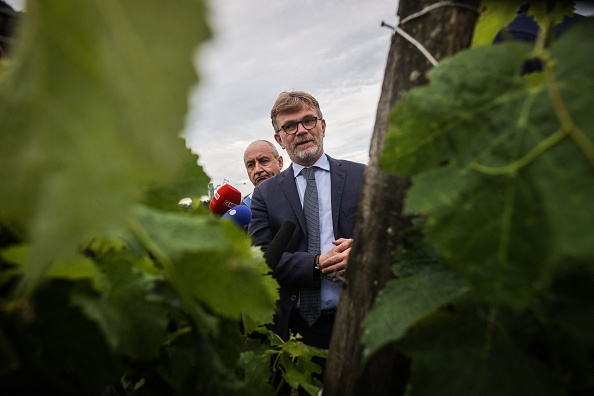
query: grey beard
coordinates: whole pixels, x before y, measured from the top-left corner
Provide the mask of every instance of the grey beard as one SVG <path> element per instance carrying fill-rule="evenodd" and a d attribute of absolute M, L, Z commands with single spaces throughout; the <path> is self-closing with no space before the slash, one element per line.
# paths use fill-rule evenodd
<path fill-rule="evenodd" d="M 308 163 L 312 161 L 312 160 L 316 160 L 320 156 L 323 151 L 323 146 L 321 143 L 320 145 L 305 151 L 299 151 L 301 152 L 294 151 L 290 156 L 292 161 L 298 163 Z"/>

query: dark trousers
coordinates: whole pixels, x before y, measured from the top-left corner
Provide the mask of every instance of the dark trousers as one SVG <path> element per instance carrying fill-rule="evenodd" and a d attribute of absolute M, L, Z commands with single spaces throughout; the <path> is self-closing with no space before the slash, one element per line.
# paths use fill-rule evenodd
<path fill-rule="evenodd" d="M 311 327 L 306 324 L 299 314 L 298 310 L 293 309 L 289 321 L 289 329 L 292 334 L 295 334 L 299 333 L 302 337 L 301 341 L 307 345 L 323 349 L 328 349 L 335 316 L 335 311 L 323 312 L 320 317 Z"/>

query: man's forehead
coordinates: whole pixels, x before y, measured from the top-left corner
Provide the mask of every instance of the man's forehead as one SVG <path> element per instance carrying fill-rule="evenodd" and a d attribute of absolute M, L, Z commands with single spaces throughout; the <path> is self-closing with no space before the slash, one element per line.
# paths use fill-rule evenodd
<path fill-rule="evenodd" d="M 314 108 L 305 104 L 302 104 L 300 108 L 294 110 L 283 112 L 278 114 L 277 117 L 288 117 L 298 114 L 296 113 L 306 112 L 310 112 L 315 115 L 317 114 L 317 110 Z"/>
<path fill-rule="evenodd" d="M 258 160 L 271 157 L 272 155 L 272 149 L 268 145 L 264 143 L 263 145 L 259 145 L 251 147 L 247 150 L 244 156 L 244 161 L 256 159 Z"/>

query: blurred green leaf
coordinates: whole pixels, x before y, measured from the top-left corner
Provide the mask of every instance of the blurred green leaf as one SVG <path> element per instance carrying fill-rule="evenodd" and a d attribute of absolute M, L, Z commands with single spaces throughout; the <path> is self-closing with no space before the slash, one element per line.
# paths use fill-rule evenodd
<path fill-rule="evenodd" d="M 242 313 L 246 313 L 254 318 L 268 317 L 268 322 L 272 320 L 278 295 L 276 281 L 268 274 L 269 270 L 260 252 L 256 256 L 251 246 L 251 242 L 246 233 L 231 222 L 223 222 L 211 216 L 195 216 L 166 212 L 161 212 L 140 206 L 135 212 L 135 218 L 138 224 L 138 233 L 142 235 L 149 249 L 165 267 L 167 275 L 172 283 L 182 291 L 182 295 L 191 296 L 207 304 L 215 312 L 226 317 L 240 319 Z"/>
<path fill-rule="evenodd" d="M 366 359 L 386 344 L 400 339 L 414 323 L 467 293 L 469 289 L 458 275 L 450 269 L 434 248 L 422 240 L 423 235 L 420 230 L 412 229 L 405 232 L 402 238 L 402 243 L 399 247 L 393 269 L 396 279 L 389 281 L 385 288 L 380 291 L 372 308 L 363 322 L 364 331 L 362 337 L 362 341 L 365 346 L 364 357 Z"/>
<path fill-rule="evenodd" d="M 166 334 L 166 327 L 168 322 L 166 306 L 159 301 L 153 301 L 149 298 L 155 287 L 155 278 L 148 275 L 136 269 L 133 264 L 123 256 L 115 256 L 111 259 L 104 259 L 101 263 L 105 273 L 105 287 L 100 296 L 83 291 L 73 290 L 72 302 L 76 305 L 91 319 L 97 322 L 114 352 L 118 354 L 141 360 L 147 360 L 158 356 L 160 346 Z"/>
<path fill-rule="evenodd" d="M 39 288 L 28 308 L 31 311 L 27 318 L 17 317 L 16 310 L 10 318 L 4 311 L 0 311 L 0 321 L 14 353 L 10 371 L 3 371 L 0 376 L 0 386 L 2 394 L 13 395 L 55 394 L 71 396 L 85 394 L 101 394 L 107 386 L 118 383 L 123 369 L 122 362 L 113 354 L 100 329 L 94 321 L 88 319 L 80 309 L 69 302 L 72 287 L 82 287 L 81 283 L 63 280 L 49 280 Z"/>
<path fill-rule="evenodd" d="M 547 63 L 542 79 L 525 79 L 519 74 L 527 48 L 519 45 L 501 45 L 465 51 L 443 62 L 430 74 L 431 85 L 411 92 L 393 111 L 382 163 L 385 169 L 402 176 L 413 175 L 413 184 L 406 203 L 408 211 L 427 213 L 429 217 L 429 239 L 440 248 L 447 259 L 487 300 L 520 308 L 525 306 L 547 285 L 555 258 L 565 255 L 577 258 L 592 257 L 591 217 L 583 215 L 594 202 L 594 185 L 592 175 L 594 164 L 593 132 L 594 114 L 588 106 L 592 103 L 594 64 L 594 44 L 586 38 L 594 35 L 594 23 L 590 20 L 576 25 L 551 47 L 550 53 L 554 58 L 554 67 Z M 564 136 L 561 132 L 560 108 L 566 108 L 575 127 Z M 554 95 L 558 86 L 561 100 Z"/>
<path fill-rule="evenodd" d="M 95 289 L 100 291 L 102 287 L 102 278 L 101 273 L 93 261 L 86 257 L 79 254 L 66 258 L 55 260 L 51 263 L 46 274 L 47 278 L 71 280 L 79 280 L 86 279 L 90 281 Z M 32 264 L 29 259 L 30 249 L 30 245 L 13 245 L 0 251 L 0 256 L 9 263 L 15 264 L 20 267 L 18 271 L 21 274 L 26 271 L 26 266 Z"/>
<path fill-rule="evenodd" d="M 148 367 L 152 370 L 137 372 L 135 378 L 140 381 L 146 378 L 148 383 L 145 390 L 153 394 L 174 394 L 187 395 L 198 394 L 215 395 L 236 394 L 236 389 L 241 385 L 234 372 L 234 367 L 225 367 L 212 339 L 206 331 L 195 329 L 184 329 L 162 347 L 160 358 L 155 363 L 154 367 Z M 228 339 L 228 348 L 232 350 L 238 347 L 234 339 Z M 161 389 L 163 379 L 169 385 L 170 389 Z M 235 358 L 240 354 L 236 353 Z"/>
<path fill-rule="evenodd" d="M 206 11 L 201 0 L 181 0 L 173 6 L 160 2 L 106 0 L 98 2 L 48 1 L 30 0 L 23 18 L 22 31 L 7 78 L 0 84 L 0 119 L 4 128 L 0 138 L 0 218 L 10 218 L 24 224 L 32 244 L 31 261 L 33 265 L 28 267 L 24 293 L 32 290 L 47 268 L 48 258 L 62 256 L 75 250 L 79 240 L 109 228 L 123 225 L 130 207 L 148 188 L 175 179 L 180 165 L 176 159 L 184 143 L 180 137 L 188 107 L 188 95 L 197 78 L 193 59 L 196 46 L 211 35 L 205 23 Z"/>
<path fill-rule="evenodd" d="M 556 78 L 563 104 L 576 127 L 576 131 L 535 160 L 534 164 L 526 169 L 538 190 L 539 196 L 551 225 L 550 231 L 558 253 L 575 258 L 594 257 L 592 227 L 592 213 L 594 201 L 594 128 L 594 113 L 591 106 L 594 100 L 594 42 L 588 39 L 594 35 L 594 19 L 589 18 L 577 23 L 558 41 L 551 47 L 550 52 L 554 59 Z M 536 102 L 533 110 L 535 122 L 545 124 L 551 116 L 549 107 Z"/>
<path fill-rule="evenodd" d="M 411 385 L 407 394 L 411 396 L 440 395 L 446 396 L 467 395 L 495 396 L 500 395 L 516 396 L 535 395 L 563 395 L 561 379 L 541 363 L 517 349 L 503 327 L 493 323 L 484 322 L 459 314 L 438 313 L 418 326 L 401 345 L 402 350 L 412 358 L 411 371 Z"/>
<path fill-rule="evenodd" d="M 272 395 L 274 394 L 274 390 L 269 381 L 270 377 L 270 358 L 262 354 L 258 354 L 253 351 L 248 351 L 240 354 L 239 360 L 237 365 L 243 372 L 244 378 L 244 385 L 242 389 L 242 395 L 249 396 Z"/>
<path fill-rule="evenodd" d="M 197 156 L 192 154 L 187 148 L 180 146 L 179 152 L 171 161 L 178 162 L 180 170 L 179 174 L 175 180 L 165 182 L 153 185 L 149 188 L 145 195 L 144 203 L 149 206 L 159 209 L 173 211 L 181 211 L 179 201 L 183 198 L 192 198 L 193 201 L 200 202 L 200 197 L 208 195 L 208 183 L 210 179 L 204 172 L 201 167 L 197 166 Z"/>
<path fill-rule="evenodd" d="M 397 104 L 390 114 L 388 131 L 381 164 L 384 169 L 400 176 L 413 176 L 448 162 L 452 165 L 467 169 L 472 161 L 478 161 L 493 166 L 504 165 L 517 158 L 526 148 L 530 148 L 541 139 L 537 131 L 543 134 L 553 133 L 558 127 L 558 122 L 549 104 L 538 113 L 548 112 L 549 119 L 534 120 L 530 124 L 530 113 L 537 107 L 532 105 L 536 98 L 544 98 L 542 105 L 546 105 L 547 95 L 543 86 L 528 86 L 520 75 L 523 61 L 530 49 L 527 45 L 512 44 L 478 48 L 463 51 L 443 61 L 429 72 L 430 84 L 410 91 L 404 99 Z"/>
<path fill-rule="evenodd" d="M 524 307 L 547 285 L 553 264 L 549 231 L 550 226 L 539 198 L 531 181 L 520 174 L 508 177 L 492 177 L 461 171 L 451 165 L 418 175 L 410 192 L 407 209 L 431 214 L 428 224 L 430 240 L 435 242 L 452 267 L 471 284 L 478 297 L 490 302 L 519 308 Z"/>

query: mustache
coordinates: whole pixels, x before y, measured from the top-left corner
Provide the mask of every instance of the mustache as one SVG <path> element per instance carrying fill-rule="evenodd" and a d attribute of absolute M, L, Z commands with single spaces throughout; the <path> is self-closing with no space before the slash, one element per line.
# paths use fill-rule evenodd
<path fill-rule="evenodd" d="M 302 143 L 306 143 L 312 141 L 314 141 L 314 139 L 312 139 L 305 137 L 307 138 L 302 138 L 297 140 L 296 142 L 295 140 L 295 145 L 301 144 Z"/>

